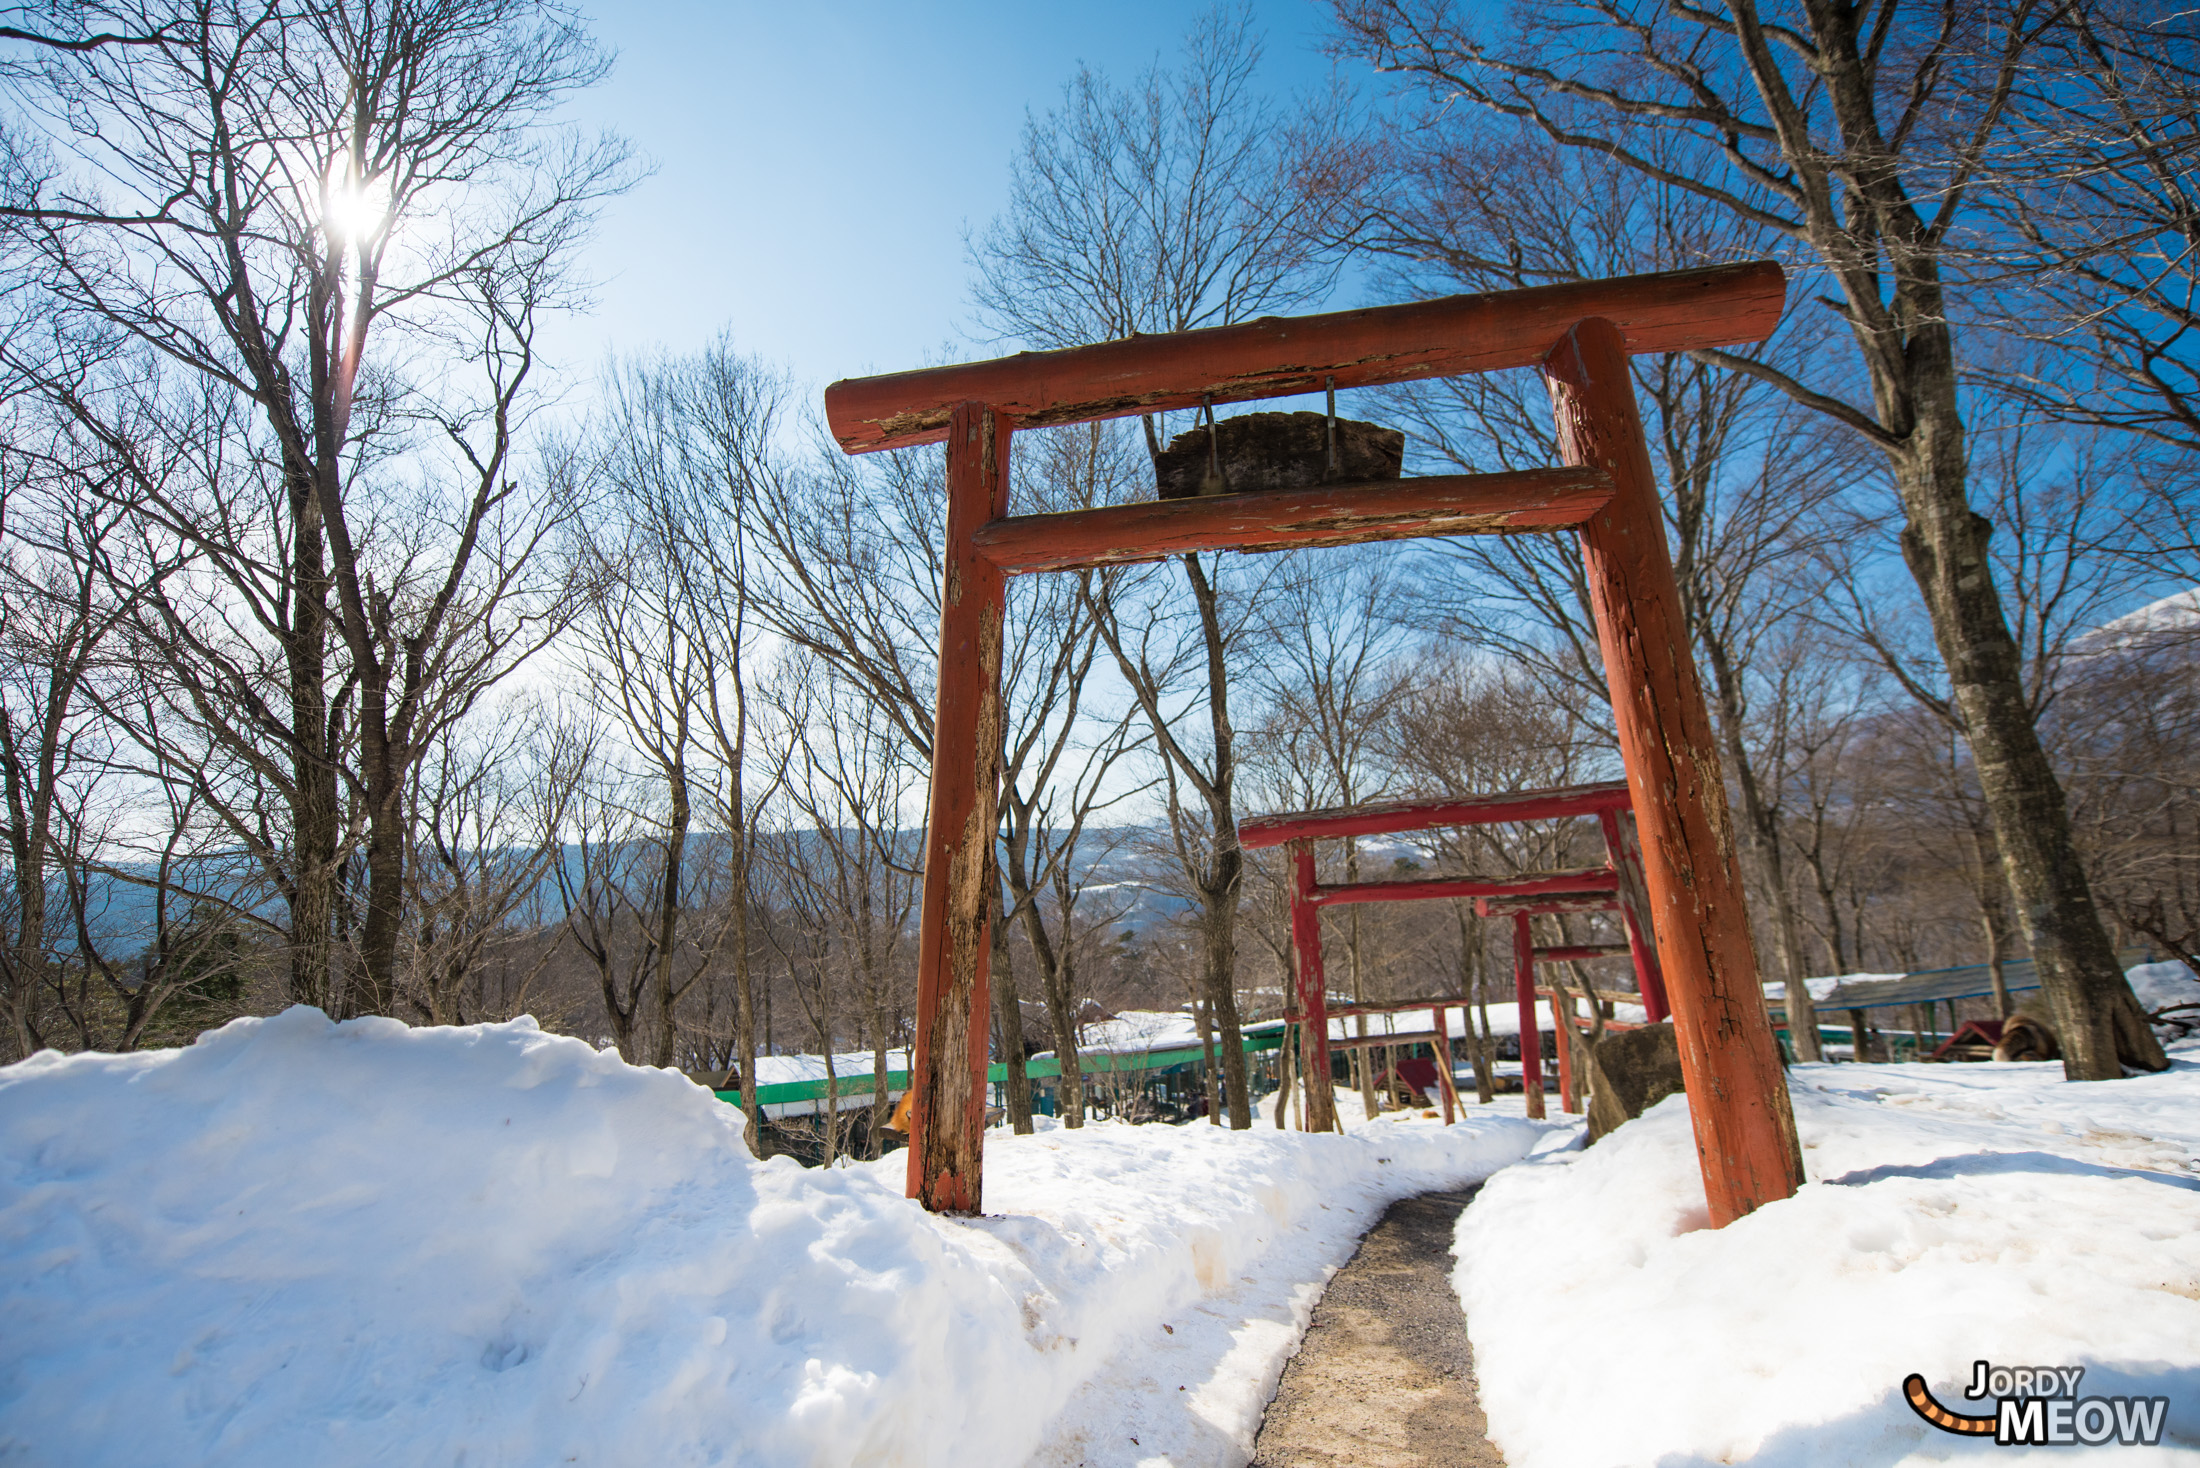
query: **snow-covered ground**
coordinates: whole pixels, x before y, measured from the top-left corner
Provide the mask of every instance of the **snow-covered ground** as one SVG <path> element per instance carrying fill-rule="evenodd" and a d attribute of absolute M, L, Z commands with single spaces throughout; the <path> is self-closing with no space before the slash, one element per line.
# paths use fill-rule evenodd
<path fill-rule="evenodd" d="M 2177 1045 L 2171 1073 L 2091 1086 L 2063 1083 L 2059 1066 L 1827 1065 L 1790 1072 L 1810 1185 L 1722 1231 L 1708 1231 L 1684 1097 L 1581 1152 L 1574 1123 L 1529 1124 L 1515 1094 L 1446 1129 L 1420 1114 L 1367 1120 L 1344 1088 L 1345 1137 L 1277 1132 L 1264 1105 L 1253 1132 L 1111 1124 L 988 1137 L 985 1219 L 935 1219 L 902 1198 L 903 1158 L 820 1171 L 746 1156 L 738 1112 L 682 1078 L 516 1024 L 421 1030 L 295 1011 L 214 1031 L 189 1049 L 128 1056 L 40 1057 L 0 1072 L 0 1462 L 296 1464 L 1238 1464 L 1323 1284 L 1390 1199 L 1498 1174 L 1461 1221 L 1458 1272 L 1491 1431 L 1513 1468 L 1928 1463 L 2008 1449 L 1928 1429 L 1898 1396 L 1912 1370 L 1959 1412 L 1972 1363 L 2085 1366 L 2086 1393 L 2170 1396 L 2163 1447 L 2036 1451 L 2200 1464 L 2200 1039 Z M 2182 969 L 2133 973 L 2150 1007 L 2200 991 Z"/>
<path fill-rule="evenodd" d="M 1490 1429 L 1512 1468 L 1590 1468 L 1637 1464 L 1878 1465 L 1935 1463 L 1981 1455 L 1995 1462 L 2096 1456 L 2119 1463 L 2200 1462 L 2200 1041 L 2174 1047 L 2172 1072 L 2109 1083 L 2066 1084 L 2059 1065 L 1797 1065 L 1789 1075 L 1809 1182 L 1799 1195 L 1709 1232 L 1685 1097 L 1673 1097 L 1589 1150 L 1547 1152 L 1495 1178 L 1461 1220 L 1455 1281 L 1466 1307 Z M 1953 1411 L 1993 1414 L 1962 1395 L 1980 1358 L 2000 1365 L 2085 1367 L 2085 1395 L 2168 1395 L 2168 1424 L 2160 1447 L 2002 1447 L 1929 1428 L 1901 1399 L 1901 1380 L 1914 1370 Z M 2190 976 L 2144 975 L 2172 988 Z"/>
<path fill-rule="evenodd" d="M 1112 1125 L 987 1138 L 986 1219 L 935 1219 L 901 1197 L 903 1158 L 829 1171 L 747 1157 L 737 1111 L 674 1073 L 635 1068 L 528 1023 L 417 1030 L 383 1019 L 337 1025 L 303 1009 L 214 1031 L 187 1049 L 126 1056 L 41 1056 L 0 1072 L 0 1461 L 61 1464 L 393 1465 L 1243 1463 L 1266 1398 L 1324 1283 L 1383 1205 L 1400 1195 L 1485 1177 L 1553 1133 L 1497 1106 L 1450 1130 L 1421 1118 L 1367 1122 L 1349 1136 Z"/>

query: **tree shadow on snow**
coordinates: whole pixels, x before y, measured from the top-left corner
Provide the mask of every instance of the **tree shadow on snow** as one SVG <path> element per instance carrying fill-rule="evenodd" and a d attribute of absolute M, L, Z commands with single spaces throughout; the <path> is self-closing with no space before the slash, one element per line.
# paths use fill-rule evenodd
<path fill-rule="evenodd" d="M 2200 1191 L 2200 1178 L 2091 1163 L 2041 1151 L 1964 1153 L 1915 1164 L 1892 1164 L 1856 1171 L 1823 1181 L 1833 1186 L 1862 1186 L 1893 1178 L 1945 1179 L 2023 1173 L 2087 1176 L 2114 1179 L 2132 1178 L 2193 1191 Z"/>

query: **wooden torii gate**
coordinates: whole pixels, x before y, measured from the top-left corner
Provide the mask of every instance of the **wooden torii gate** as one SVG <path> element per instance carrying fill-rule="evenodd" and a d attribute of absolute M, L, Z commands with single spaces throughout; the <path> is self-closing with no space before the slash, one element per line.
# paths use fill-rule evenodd
<path fill-rule="evenodd" d="M 1634 808 L 1642 830 L 1645 872 L 1714 1225 L 1791 1194 L 1802 1179 L 1793 1119 L 1762 1001 L 1715 743 L 1693 664 L 1627 362 L 1629 355 L 1759 342 L 1777 326 L 1786 285 L 1777 264 L 1761 262 L 1248 323 L 838 382 L 824 396 L 831 431 L 848 454 L 946 441 L 947 512 L 937 707 L 920 923 L 908 1193 L 934 1211 L 980 1211 L 990 916 L 1002 728 L 1000 678 L 1006 575 L 1144 561 L 1209 550 L 1272 550 L 1435 535 L 1577 530 Z M 1521 367 L 1539 368 L 1551 393 L 1565 468 L 1221 495 L 1043 515 L 1008 515 L 1009 451 L 1014 430 Z"/>
<path fill-rule="evenodd" d="M 1239 824 L 1239 844 L 1249 851 L 1287 845 L 1292 860 L 1291 923 L 1296 969 L 1295 1021 L 1302 1032 L 1309 1130 L 1329 1131 L 1334 1117 L 1328 1087 L 1311 1081 L 1329 1074 L 1329 1018 L 1390 1010 L 1436 1008 L 1439 1038 L 1444 1040 L 1442 1006 L 1465 1004 L 1455 997 L 1329 1007 L 1322 955 L 1319 910 L 1330 905 L 1472 897 L 1483 916 L 1510 916 L 1514 923 L 1515 973 L 1527 1110 L 1534 1119 L 1544 1116 L 1534 970 L 1536 963 L 1628 956 L 1636 971 L 1639 1000 L 1652 1023 L 1667 1018 L 1668 1005 L 1651 934 L 1638 844 L 1622 819 L 1630 806 L 1627 782 L 1614 781 L 1551 789 L 1489 794 L 1439 801 L 1386 802 L 1249 818 Z M 1597 817 L 1608 857 L 1605 866 L 1502 876 L 1461 875 L 1319 884 L 1316 879 L 1313 842 L 1464 826 L 1582 816 Z M 1538 949 L 1528 931 L 1530 918 L 1541 913 L 1618 912 L 1628 941 L 1610 951 L 1587 945 Z M 1573 1110 L 1569 1050 L 1562 1039 L 1558 1051 L 1563 1109 Z"/>

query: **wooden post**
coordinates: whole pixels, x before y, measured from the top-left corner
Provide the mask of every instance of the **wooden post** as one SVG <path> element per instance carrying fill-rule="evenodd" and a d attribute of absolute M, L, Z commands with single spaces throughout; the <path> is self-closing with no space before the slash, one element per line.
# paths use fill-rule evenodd
<path fill-rule="evenodd" d="M 1331 1079 L 1325 973 L 1322 956 L 1319 909 L 1310 901 L 1316 880 L 1312 841 L 1302 840 L 1291 843 L 1294 877 L 1291 916 L 1293 948 L 1297 958 L 1298 1005 L 1302 1019 L 1301 1067 L 1305 1085 L 1307 1130 L 1319 1133 L 1335 1130 L 1334 1098 Z"/>
<path fill-rule="evenodd" d="M 1452 1059 L 1449 1047 L 1448 1016 L 1446 1007 L 1439 1005 L 1433 1011 L 1438 1038 L 1434 1046 L 1437 1061 L 1444 1120 L 1447 1127 L 1455 1123 L 1457 1106 L 1452 1069 Z M 1464 1012 L 1462 1008 L 1462 1023 L 1471 1023 Z"/>
<path fill-rule="evenodd" d="M 947 526 L 932 774 L 921 900 L 907 1193 L 933 1212 L 981 1212 L 983 1128 L 988 1041 L 989 898 L 994 889 L 997 785 L 1002 735 L 1000 677 L 1006 581 L 999 570 L 975 552 L 974 532 L 1006 511 L 1012 420 L 979 402 L 956 405 L 947 437 Z"/>
<path fill-rule="evenodd" d="M 1648 1023 L 1656 1023 L 1666 1019 L 1670 1010 L 1658 965 L 1643 881 L 1639 844 L 1617 810 L 1607 809 L 1598 813 L 1617 883 L 1620 910 L 1631 956 Z"/>
<path fill-rule="evenodd" d="M 1541 1033 L 1535 1010 L 1536 1001 L 1534 975 L 1533 944 L 1529 914 L 1519 912 L 1515 917 L 1514 942 L 1514 960 L 1523 1084 L 1527 1116 L 1532 1119 L 1543 1119 L 1545 1115 L 1540 1052 Z"/>
<path fill-rule="evenodd" d="M 1615 496 L 1578 534 L 1642 849 L 1645 881 L 1713 1225 L 1720 1226 L 1796 1191 L 1803 1175 L 1793 1116 L 1762 995 L 1715 739 L 1696 677 L 1648 452 L 1636 409 L 1625 339 L 1611 321 L 1590 317 L 1573 327 L 1543 362 L 1563 457 L 1570 464 L 1601 469 L 1615 482 Z"/>
<path fill-rule="evenodd" d="M 1573 1044 L 1576 1034 L 1576 1013 L 1571 992 L 1554 985 L 1551 1000 L 1559 1092 L 1560 1110 L 1564 1113 L 1576 1113 L 1580 1110 L 1576 1098 L 1573 1058 Z"/>

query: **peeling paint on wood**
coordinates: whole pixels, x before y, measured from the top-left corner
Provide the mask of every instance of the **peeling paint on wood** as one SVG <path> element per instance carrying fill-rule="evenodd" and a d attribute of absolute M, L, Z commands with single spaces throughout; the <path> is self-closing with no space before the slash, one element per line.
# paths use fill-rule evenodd
<path fill-rule="evenodd" d="M 1155 501 L 997 520 L 977 532 L 978 552 L 1009 575 L 1163 560 L 1187 552 L 1226 550 L 1261 552 L 1428 536 L 1546 531 L 1579 526 L 1608 500 L 1612 489 L 1600 474 L 1579 469 L 1548 469 L 1491 475 L 1430 477 Z"/>
<path fill-rule="evenodd" d="M 1320 391 L 1329 377 L 1342 389 L 1536 365 L 1580 319 L 1599 317 L 1617 322 L 1630 352 L 1677 351 L 1763 340 L 1777 324 L 1786 294 L 1781 267 L 1768 261 L 1559 285 L 1239 324 L 836 382 L 825 393 L 828 422 L 845 452 L 859 453 L 941 441 L 956 403 L 982 400 L 1012 415 L 1020 427 L 1037 427 Z"/>
<path fill-rule="evenodd" d="M 1000 674 L 1006 582 L 999 570 L 969 549 L 972 534 L 1005 509 L 1012 423 L 980 403 L 958 405 L 948 449 L 947 597 L 943 598 L 933 766 L 919 925 L 918 980 L 907 1191 L 934 1212 L 981 1212 L 984 1093 L 988 1043 L 988 970 L 1001 716 Z"/>
<path fill-rule="evenodd" d="M 1717 1227 L 1795 1192 L 1803 1177 L 1792 1112 L 1762 995 L 1713 734 L 1695 671 L 1663 529 L 1654 476 L 1636 410 L 1624 334 L 1611 322 L 1591 319 L 1575 327 L 1544 364 L 1563 456 L 1569 463 L 1600 468 L 1615 481 L 1615 497 L 1580 530 L 1585 572 L 1641 842 L 1643 869 L 1661 973 L 1672 1014 L 1712 1221 Z"/>
<path fill-rule="evenodd" d="M 1244 849 L 1262 849 L 1300 839 L 1334 839 L 1373 834 L 1403 834 L 1427 829 L 1595 814 L 1604 810 L 1626 808 L 1630 798 L 1626 781 L 1609 781 L 1535 791 L 1498 793 L 1440 801 L 1373 802 L 1361 805 L 1250 818 L 1240 823 L 1239 840 Z"/>
<path fill-rule="evenodd" d="M 1318 886 L 1309 899 L 1317 905 L 1536 894 L 1581 894 L 1616 891 L 1618 880 L 1616 872 L 1603 868 L 1588 868 L 1566 871 L 1522 874 L 1503 877 L 1441 877 L 1374 881 Z"/>

